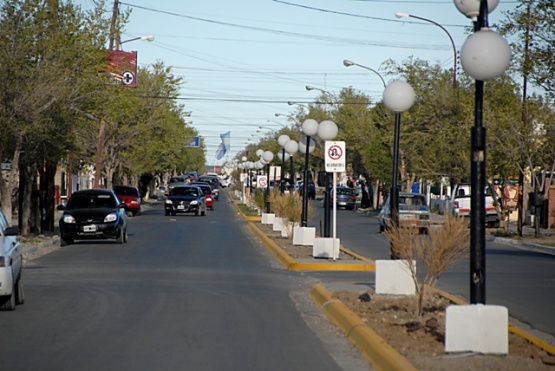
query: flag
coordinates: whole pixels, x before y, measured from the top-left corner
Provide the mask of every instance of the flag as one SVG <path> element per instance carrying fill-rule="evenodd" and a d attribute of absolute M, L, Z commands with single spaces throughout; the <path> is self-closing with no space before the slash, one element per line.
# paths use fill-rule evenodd
<path fill-rule="evenodd" d="M 216 151 L 216 159 L 218 160 L 222 159 L 229 150 L 230 148 L 230 132 L 228 131 L 229 132 L 225 133 L 220 134 L 220 135 L 222 142 L 218 147 Z"/>

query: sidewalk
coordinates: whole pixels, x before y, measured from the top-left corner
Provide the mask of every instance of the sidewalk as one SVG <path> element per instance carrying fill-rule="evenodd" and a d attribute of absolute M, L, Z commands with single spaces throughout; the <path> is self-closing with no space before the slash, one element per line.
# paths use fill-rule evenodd
<path fill-rule="evenodd" d="M 326 314 L 331 321 L 336 324 L 359 349 L 372 365 L 378 369 L 397 370 L 413 370 L 417 369 L 410 361 L 388 343 L 343 303 L 333 297 L 333 292 L 342 291 L 361 292 L 361 283 L 336 282 L 326 284 L 320 283 L 313 285 L 310 295 Z M 265 247 L 272 253 L 285 269 L 292 270 L 340 271 L 356 271 L 363 270 L 371 272 L 375 271 L 374 262 L 361 256 L 353 256 L 353 260 L 348 260 L 325 262 L 317 262 L 321 259 L 307 259 L 297 260 L 289 255 L 260 229 L 255 225 L 261 222 L 261 217 L 245 217 L 237 207 L 238 212 L 248 223 L 249 229 L 258 236 Z M 515 325 L 509 324 L 508 332 L 517 335 L 551 355 L 555 357 L 555 346 Z M 440 294 L 455 304 L 461 305 L 469 304 L 451 295 L 437 290 Z M 501 243 L 507 243 L 509 239 L 511 243 L 522 243 L 509 238 L 499 237 L 493 237 Z M 555 247 L 541 246 L 548 251 L 555 252 Z M 342 247 L 342 252 L 351 253 L 348 249 Z"/>

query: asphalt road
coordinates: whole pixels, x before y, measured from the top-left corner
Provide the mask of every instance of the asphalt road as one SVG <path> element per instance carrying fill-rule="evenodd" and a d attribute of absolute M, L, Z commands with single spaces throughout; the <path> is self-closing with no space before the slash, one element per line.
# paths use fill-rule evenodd
<path fill-rule="evenodd" d="M 362 370 L 370 368 L 359 353 L 327 319 L 306 294 L 316 278 L 296 272 L 289 272 L 280 267 L 250 234 L 232 206 L 223 197 L 206 217 L 190 214 L 164 217 L 161 203 L 129 220 L 129 243 L 120 246 L 113 241 L 79 242 L 34 260 L 26 266 L 23 273 L 26 303 L 13 312 L 0 312 L 0 370 L 341 370 Z"/>
<path fill-rule="evenodd" d="M 513 244 L 495 242 L 490 235 L 486 240 L 486 305 L 501 305 L 508 308 L 509 314 L 516 323 L 555 344 L 555 317 L 552 312 L 555 305 L 555 255 L 534 251 L 530 248 Z M 373 260 L 389 259 L 389 242 L 386 236 L 380 233 L 376 215 L 359 213 L 345 210 L 338 210 L 337 235 L 342 245 Z M 470 263 L 467 258 L 448 270 L 440 277 L 437 287 L 468 301 L 470 296 Z M 320 234 L 320 221 L 324 220 L 324 210 L 321 201 L 313 201 L 315 214 L 309 225 L 317 228 L 317 234 Z M 373 283 L 374 277 L 368 277 L 369 282 Z"/>

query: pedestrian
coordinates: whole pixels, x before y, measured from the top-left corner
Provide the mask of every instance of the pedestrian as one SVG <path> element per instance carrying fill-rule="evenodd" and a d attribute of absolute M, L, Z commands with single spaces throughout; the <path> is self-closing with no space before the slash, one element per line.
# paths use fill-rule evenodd
<path fill-rule="evenodd" d="M 362 209 L 366 209 L 370 207 L 370 199 L 369 194 L 367 190 L 367 184 L 365 183 L 363 183 L 361 189 L 362 193 L 361 206 Z"/>

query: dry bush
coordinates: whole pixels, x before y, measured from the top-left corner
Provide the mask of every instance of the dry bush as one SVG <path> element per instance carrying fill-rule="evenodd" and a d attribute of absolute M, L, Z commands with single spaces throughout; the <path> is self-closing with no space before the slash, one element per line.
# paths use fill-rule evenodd
<path fill-rule="evenodd" d="M 258 188 L 257 187 L 254 191 L 254 197 L 253 197 L 255 205 L 261 210 L 265 210 L 266 205 L 265 190 Z"/>
<path fill-rule="evenodd" d="M 273 190 L 270 193 L 270 197 L 271 209 L 273 213 L 274 213 L 276 217 L 284 218 L 285 220 L 286 216 L 286 199 L 279 191 Z"/>
<path fill-rule="evenodd" d="M 421 317 L 424 305 L 425 291 L 426 286 L 434 287 L 444 271 L 456 264 L 468 255 L 469 247 L 469 230 L 463 219 L 447 215 L 443 224 L 429 228 L 428 235 L 421 235 L 416 228 L 391 228 L 386 231 L 386 235 L 389 236 L 393 255 L 407 261 L 417 292 L 417 318 Z M 425 271 L 423 280 L 419 282 L 416 270 L 416 261 L 424 265 Z"/>

